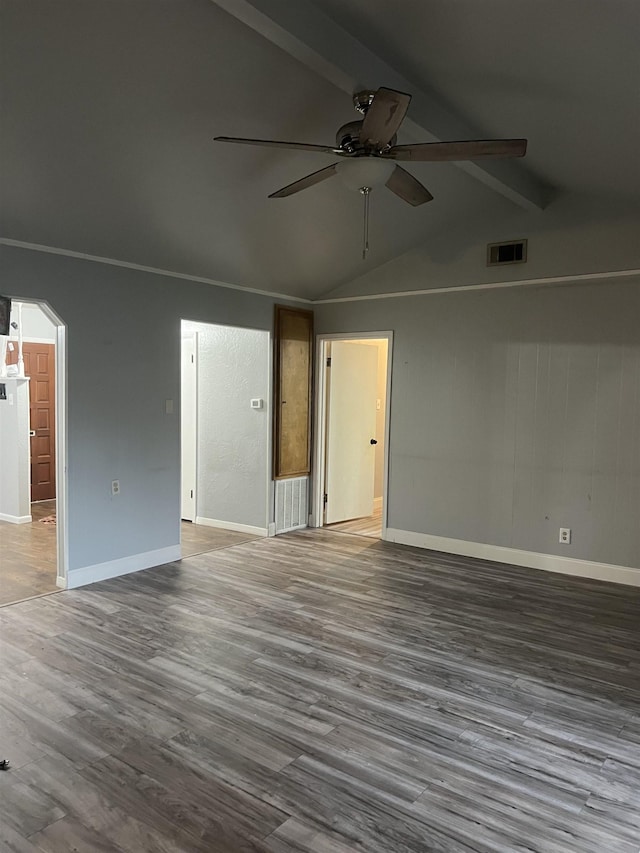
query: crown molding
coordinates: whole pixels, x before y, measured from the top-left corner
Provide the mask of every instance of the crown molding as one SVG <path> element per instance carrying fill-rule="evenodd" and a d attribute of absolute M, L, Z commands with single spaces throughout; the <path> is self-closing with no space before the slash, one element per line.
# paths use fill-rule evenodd
<path fill-rule="evenodd" d="M 0 245 L 80 259 L 149 273 L 253 294 L 269 298 L 278 299 L 310 305 L 318 305 L 437 295 L 439 294 L 537 286 L 546 286 L 636 277 L 640 277 L 640 269 L 615 270 L 593 273 L 546 277 L 509 281 L 473 284 L 339 297 L 329 298 L 311 299 L 223 282 L 205 277 L 192 275 L 105 257 L 96 256 L 71 250 L 0 237 Z"/>
<path fill-rule="evenodd" d="M 305 298 L 223 282 L 209 278 L 153 267 L 116 259 L 103 257 L 61 248 L 0 237 L 0 244 L 29 250 L 90 261 L 178 279 L 201 283 L 223 288 L 256 294 L 262 296 L 307 304 L 311 304 L 312 300 Z"/>
<path fill-rule="evenodd" d="M 585 274 L 576 274 L 563 276 L 545 277 L 501 282 L 483 283 L 414 290 L 350 296 L 318 299 L 312 301 L 314 305 L 328 304 L 421 296 L 449 293 L 522 287 L 576 283 L 640 276 L 640 269 L 627 269 Z"/>

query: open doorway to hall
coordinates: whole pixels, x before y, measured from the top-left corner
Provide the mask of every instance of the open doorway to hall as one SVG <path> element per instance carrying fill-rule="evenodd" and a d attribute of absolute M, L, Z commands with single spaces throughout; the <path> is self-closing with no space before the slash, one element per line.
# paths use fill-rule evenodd
<path fill-rule="evenodd" d="M 58 591 L 62 573 L 58 571 L 58 525 L 59 521 L 57 483 L 58 478 L 57 437 L 60 405 L 57 382 L 59 328 L 63 328 L 49 307 L 39 303 L 13 300 L 11 304 L 9 335 L 2 337 L 0 353 L 0 526 L 0 606 L 33 597 Z"/>
<path fill-rule="evenodd" d="M 269 331 L 182 321 L 181 332 L 181 540 L 183 558 L 226 547 L 268 534 L 271 504 L 270 451 L 271 423 L 270 390 L 271 363 Z"/>
<path fill-rule="evenodd" d="M 390 334 L 358 335 L 320 339 L 320 361 L 322 373 L 318 386 L 318 436 L 316 450 L 316 470 L 320 473 L 316 484 L 314 514 L 317 525 L 331 530 L 381 539 L 386 525 L 386 511 L 388 400 L 390 376 Z"/>

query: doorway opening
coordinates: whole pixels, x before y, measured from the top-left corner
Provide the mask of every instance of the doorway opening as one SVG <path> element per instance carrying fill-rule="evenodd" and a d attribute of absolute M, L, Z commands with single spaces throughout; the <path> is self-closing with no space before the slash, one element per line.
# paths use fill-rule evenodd
<path fill-rule="evenodd" d="M 319 336 L 318 343 L 317 406 L 312 522 L 314 526 L 379 539 L 385 539 L 387 523 L 386 502 L 388 474 L 388 436 L 392 341 L 391 331 L 366 334 Z"/>
<path fill-rule="evenodd" d="M 24 300 L 12 300 L 10 336 L 1 338 L 0 362 L 0 519 L 2 550 L 0 557 L 0 606 L 55 592 L 66 586 L 66 421 L 65 326 L 46 303 Z"/>
<path fill-rule="evenodd" d="M 268 534 L 272 499 L 270 476 L 271 416 L 270 412 L 271 354 L 269 331 L 184 321 L 181 325 L 181 545 L 183 558 L 230 546 Z"/>

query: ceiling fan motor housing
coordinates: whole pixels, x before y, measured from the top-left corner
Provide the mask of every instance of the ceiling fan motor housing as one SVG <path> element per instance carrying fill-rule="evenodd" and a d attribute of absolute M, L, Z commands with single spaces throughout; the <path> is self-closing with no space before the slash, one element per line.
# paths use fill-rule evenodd
<path fill-rule="evenodd" d="M 360 139 L 360 132 L 363 124 L 362 120 L 357 120 L 345 124 L 340 127 L 336 135 L 336 146 L 346 153 L 354 155 L 376 155 L 378 151 L 362 143 Z M 387 150 L 397 143 L 395 133 L 383 150 Z"/>
<path fill-rule="evenodd" d="M 376 90 L 363 90 L 353 94 L 353 104 L 356 110 L 362 114 L 365 115 L 372 103 L 376 94 Z"/>

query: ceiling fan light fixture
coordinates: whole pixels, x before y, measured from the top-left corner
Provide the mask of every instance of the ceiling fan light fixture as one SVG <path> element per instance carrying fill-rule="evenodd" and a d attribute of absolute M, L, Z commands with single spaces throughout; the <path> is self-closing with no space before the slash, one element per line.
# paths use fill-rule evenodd
<path fill-rule="evenodd" d="M 359 190 L 366 187 L 373 188 L 386 183 L 395 167 L 394 161 L 376 157 L 356 157 L 349 159 L 345 159 L 338 163 L 336 167 L 338 175 L 346 187 L 353 190 Z"/>

